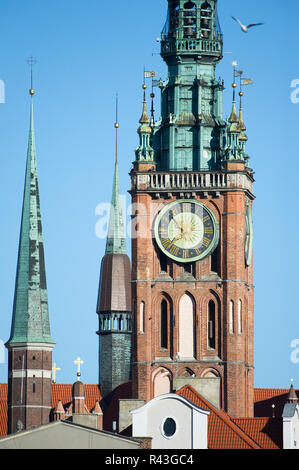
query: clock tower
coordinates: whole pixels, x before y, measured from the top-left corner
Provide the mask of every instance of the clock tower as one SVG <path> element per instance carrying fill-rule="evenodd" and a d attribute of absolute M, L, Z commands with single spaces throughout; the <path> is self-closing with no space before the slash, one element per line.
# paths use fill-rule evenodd
<path fill-rule="evenodd" d="M 253 177 L 245 147 L 247 139 L 243 117 L 241 89 L 239 113 L 236 101 L 237 85 L 234 79 L 232 112 L 228 120 L 223 119 L 222 108 L 223 81 L 215 79 L 216 65 L 222 58 L 223 40 L 217 14 L 217 0 L 168 0 L 168 12 L 166 24 L 161 35 L 161 55 L 168 68 L 168 77 L 165 82 L 160 81 L 161 99 L 161 119 L 156 122 L 148 117 L 145 84 L 142 114 L 138 131 L 140 141 L 131 173 L 132 219 L 132 270 L 133 332 L 132 383 L 133 398 L 149 400 L 158 395 L 171 392 L 188 382 L 218 407 L 225 409 L 232 417 L 253 417 L 253 281 L 252 258 L 252 225 Z"/>

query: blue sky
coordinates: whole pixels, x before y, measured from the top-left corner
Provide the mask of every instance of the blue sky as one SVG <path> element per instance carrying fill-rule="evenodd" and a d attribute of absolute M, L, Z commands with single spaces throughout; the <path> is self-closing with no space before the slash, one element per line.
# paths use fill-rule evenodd
<path fill-rule="evenodd" d="M 5 83 L 5 103 L 0 104 L 0 197 L 2 201 L 0 244 L 0 338 L 5 342 L 9 337 L 14 289 L 29 122 L 29 68 L 25 60 L 32 54 L 38 61 L 34 69 L 36 139 L 52 336 L 57 343 L 52 358 L 62 370 L 56 375 L 59 383 L 72 383 L 76 377 L 76 368 L 73 362 L 79 354 L 83 358 L 82 379 L 87 383 L 96 383 L 98 378 L 98 319 L 95 312 L 101 259 L 104 253 L 105 241 L 96 237 L 95 228 L 100 217 L 95 213 L 98 204 L 110 201 L 114 162 L 114 147 L 115 93 L 119 93 L 119 158 L 121 190 L 129 202 L 129 173 L 138 141 L 136 130 L 141 113 L 143 68 L 156 71 L 158 77 L 166 78 L 167 70 L 159 54 L 157 39 L 166 21 L 167 0 L 153 0 L 146 4 L 137 0 L 108 2 L 96 0 L 0 0 L 1 30 L 0 80 Z M 291 342 L 299 337 L 297 270 L 299 265 L 298 236 L 298 162 L 299 104 L 291 102 L 291 81 L 299 79 L 298 50 L 299 3 L 295 0 L 290 0 L 288 8 L 281 8 L 283 2 L 274 0 L 219 0 L 219 17 L 224 36 L 224 57 L 216 73 L 225 80 L 224 104 L 225 116 L 231 111 L 232 61 L 236 59 L 245 76 L 254 79 L 254 84 L 245 88 L 244 115 L 249 140 L 247 148 L 255 174 L 254 235 L 255 333 L 255 387 L 289 387 L 291 377 L 299 389 L 299 364 L 291 361 Z M 264 21 L 265 25 L 251 30 L 246 36 L 230 16 L 237 16 L 246 23 Z M 5 363 L 0 365 L 0 382 L 7 382 L 7 356 L 5 352 Z M 156 110 L 159 115 L 159 96 L 156 101 Z"/>

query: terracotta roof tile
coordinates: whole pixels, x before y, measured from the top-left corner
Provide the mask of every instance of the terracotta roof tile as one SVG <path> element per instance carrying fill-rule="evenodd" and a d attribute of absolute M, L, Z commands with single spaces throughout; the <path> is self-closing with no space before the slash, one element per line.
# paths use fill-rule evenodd
<path fill-rule="evenodd" d="M 278 418 L 282 416 L 283 409 L 288 397 L 289 389 L 266 389 L 258 388 L 254 390 L 254 417 L 273 417 L 273 410 L 272 405 L 275 405 L 274 412 L 274 416 Z M 297 389 L 297 395 L 299 395 Z"/>
<path fill-rule="evenodd" d="M 281 416 L 282 410 L 287 398 L 289 389 L 255 389 L 255 409 L 257 413 L 264 413 L 255 418 L 247 418 L 231 419 L 228 414 L 221 410 L 217 410 L 214 406 L 197 393 L 191 386 L 185 386 L 178 393 L 202 408 L 210 410 L 209 420 L 208 443 L 210 449 L 248 449 L 255 448 L 276 449 L 282 447 L 282 422 L 280 418 L 272 419 L 272 403 L 276 405 L 275 410 L 277 418 Z M 71 404 L 72 396 L 72 384 L 52 384 L 52 406 L 54 410 L 60 398 L 64 407 Z M 0 384 L 0 437 L 7 435 L 7 392 L 8 388 L 7 384 Z M 93 408 L 97 400 L 101 401 L 100 391 L 98 385 L 94 384 L 85 384 L 86 405 L 89 410 Z M 114 404 L 108 412 L 108 417 L 112 420 L 118 412 L 118 408 L 117 404 L 119 397 L 129 394 L 129 384 L 125 384 L 128 390 L 121 387 L 119 392 L 115 394 Z"/>
<path fill-rule="evenodd" d="M 7 397 L 8 385 L 6 384 L 0 384 L 0 437 L 5 436 L 6 436 L 8 432 L 7 423 Z"/>
<path fill-rule="evenodd" d="M 65 407 L 70 405 L 72 400 L 72 384 L 52 384 L 52 408 L 55 408 L 60 399 L 65 409 Z M 8 384 L 0 384 L 0 437 L 6 436 L 8 431 L 7 426 L 7 398 Z M 95 406 L 97 400 L 100 401 L 101 397 L 100 393 L 99 386 L 95 384 L 86 384 L 85 387 L 86 405 L 89 411 Z"/>
<path fill-rule="evenodd" d="M 73 384 L 52 384 L 52 408 L 56 408 L 55 407 L 60 399 L 64 407 L 70 404 L 72 400 L 72 388 Z M 85 384 L 85 402 L 87 407 L 89 411 L 95 406 L 97 400 L 101 402 L 101 396 L 99 386 L 95 384 Z"/>
<path fill-rule="evenodd" d="M 180 389 L 177 393 L 186 398 L 198 406 L 211 412 L 208 418 L 208 449 L 260 449 L 261 447 L 239 427 L 234 423 L 226 412 L 217 409 L 209 402 L 200 395 L 191 386 L 187 385 Z"/>
<path fill-rule="evenodd" d="M 233 422 L 236 424 L 247 434 L 264 449 L 281 449 L 283 446 L 283 427 L 281 418 L 266 418 L 243 418 L 233 419 Z"/>

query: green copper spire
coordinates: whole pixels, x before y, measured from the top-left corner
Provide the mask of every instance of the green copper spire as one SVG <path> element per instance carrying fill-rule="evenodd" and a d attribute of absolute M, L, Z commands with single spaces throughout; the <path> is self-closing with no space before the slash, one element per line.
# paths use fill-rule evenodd
<path fill-rule="evenodd" d="M 126 246 L 125 231 L 124 222 L 122 212 L 121 201 L 120 197 L 119 174 L 118 166 L 117 145 L 117 135 L 119 124 L 116 119 L 115 127 L 116 131 L 116 152 L 115 167 L 113 183 L 113 188 L 111 204 L 109 226 L 107 239 L 106 246 L 106 254 L 127 254 Z"/>
<path fill-rule="evenodd" d="M 34 127 L 33 112 L 33 100 L 34 90 L 31 88 L 31 112 L 29 137 L 22 216 L 16 279 L 12 324 L 10 338 L 7 344 L 10 345 L 16 343 L 41 343 L 54 344 L 50 332 L 45 266 L 40 205 L 36 159 L 36 153 Z"/>

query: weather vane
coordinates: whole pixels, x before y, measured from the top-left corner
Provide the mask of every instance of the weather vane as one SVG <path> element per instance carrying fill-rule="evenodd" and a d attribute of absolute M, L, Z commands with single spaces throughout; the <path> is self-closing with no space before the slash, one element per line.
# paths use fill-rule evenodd
<path fill-rule="evenodd" d="M 37 62 L 37 60 L 32 56 L 31 56 L 27 59 L 27 63 L 29 64 L 31 71 L 31 77 L 30 84 L 31 84 L 29 92 L 32 95 L 34 95 L 35 92 L 33 88 L 33 67 Z"/>
<path fill-rule="evenodd" d="M 116 93 L 116 120 L 114 126 L 116 130 L 116 156 L 115 160 L 117 164 L 118 161 L 118 130 L 119 126 L 118 117 L 118 93 Z"/>

